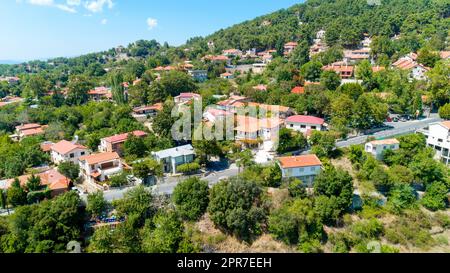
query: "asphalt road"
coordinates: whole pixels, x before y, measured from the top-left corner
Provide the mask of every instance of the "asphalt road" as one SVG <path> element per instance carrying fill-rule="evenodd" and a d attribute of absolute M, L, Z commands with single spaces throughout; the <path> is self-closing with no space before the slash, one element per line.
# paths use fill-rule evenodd
<path fill-rule="evenodd" d="M 442 121 L 437 114 L 432 114 L 430 118 L 406 122 L 386 123 L 386 125 L 392 127 L 392 129 L 385 130 L 369 135 L 364 135 L 356 137 L 343 141 L 337 142 L 337 147 L 349 147 L 347 146 L 362 144 L 366 142 L 368 137 L 382 138 L 386 138 L 404 134 L 413 133 L 418 130 L 427 127 L 430 123 Z M 209 182 L 210 188 L 221 180 L 238 175 L 238 168 L 234 165 L 229 166 L 231 167 L 219 171 L 213 172 L 206 176 L 198 176 Z M 152 187 L 153 194 L 172 194 L 174 189 L 179 182 L 183 181 L 187 177 L 167 177 L 156 186 Z M 132 188 L 126 188 L 124 189 L 118 189 L 106 191 L 104 193 L 104 197 L 109 202 L 123 198 L 124 193 Z M 82 195 L 82 199 L 86 200 L 86 195 Z"/>
<path fill-rule="evenodd" d="M 152 187 L 153 194 L 172 194 L 174 189 L 178 183 L 186 179 L 186 177 L 167 177 L 161 182 L 157 185 Z M 203 180 L 207 181 L 211 187 L 223 179 L 239 175 L 238 174 L 238 169 L 235 165 L 231 165 L 228 169 L 212 173 L 204 177 L 198 176 Z M 115 189 L 104 192 L 104 197 L 106 201 L 113 202 L 111 201 L 122 199 L 126 192 L 133 188 L 133 187 L 122 189 Z M 86 201 L 88 195 L 81 195 L 82 199 Z"/>
<path fill-rule="evenodd" d="M 387 138 L 397 136 L 397 135 L 413 133 L 418 130 L 427 127 L 431 123 L 442 121 L 437 114 L 432 114 L 430 117 L 425 119 L 406 122 L 396 122 L 384 123 L 388 126 L 392 127 L 392 129 L 385 130 L 369 135 L 364 135 L 352 138 L 344 141 L 340 141 L 336 144 L 338 148 L 348 147 L 352 145 L 356 145 L 365 143 L 368 137 L 383 138 Z"/>

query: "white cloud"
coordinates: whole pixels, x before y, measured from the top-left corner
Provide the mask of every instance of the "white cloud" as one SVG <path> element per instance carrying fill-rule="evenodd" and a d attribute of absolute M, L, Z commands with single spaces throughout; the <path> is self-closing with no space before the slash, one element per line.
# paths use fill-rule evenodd
<path fill-rule="evenodd" d="M 81 0 L 67 0 L 66 2 L 68 6 L 79 6 L 81 4 Z"/>
<path fill-rule="evenodd" d="M 158 23 L 157 19 L 152 18 L 148 18 L 147 20 L 147 24 L 150 31 L 151 30 L 157 26 L 158 24 Z"/>
<path fill-rule="evenodd" d="M 102 25 L 106 25 L 108 22 L 108 20 L 107 19 L 103 19 L 101 22 Z"/>
<path fill-rule="evenodd" d="M 75 8 L 68 6 L 69 4 L 68 5 L 60 4 L 55 3 L 54 0 L 28 0 L 27 2 L 32 5 L 42 6 L 53 7 L 57 8 L 66 12 L 72 13 L 76 13 L 77 12 Z M 76 2 L 77 0 L 67 0 L 67 3 L 71 2 L 71 3 L 75 1 Z M 21 1 L 16 1 L 19 3 L 21 3 Z"/>
<path fill-rule="evenodd" d="M 94 13 L 102 12 L 104 7 L 105 6 L 106 6 L 110 9 L 112 9 L 114 5 L 113 1 L 111 0 L 95 0 L 91 1 L 88 1 L 84 3 L 85 8 Z"/>
<path fill-rule="evenodd" d="M 61 10 L 71 13 L 75 13 L 77 12 L 76 9 L 68 6 L 67 5 L 57 4 L 56 7 Z"/>
<path fill-rule="evenodd" d="M 52 0 L 28 0 L 29 3 L 33 5 L 46 6 L 50 6 L 54 5 L 54 1 Z"/>

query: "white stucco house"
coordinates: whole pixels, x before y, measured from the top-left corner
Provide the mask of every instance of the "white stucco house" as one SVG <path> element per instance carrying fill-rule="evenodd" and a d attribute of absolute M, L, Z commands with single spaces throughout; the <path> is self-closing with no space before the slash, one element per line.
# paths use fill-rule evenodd
<path fill-rule="evenodd" d="M 286 119 L 286 128 L 287 128 L 304 133 L 306 133 L 311 130 L 314 130 L 321 131 L 325 129 L 325 121 L 324 119 L 312 116 L 298 115 L 293 115 L 295 116 L 291 116 Z"/>
<path fill-rule="evenodd" d="M 113 176 L 118 175 L 122 173 L 124 169 L 124 165 L 120 157 L 117 152 L 104 152 L 106 153 L 101 153 L 80 157 L 79 162 L 82 177 L 87 181 L 91 183 L 100 183 L 109 180 Z"/>
<path fill-rule="evenodd" d="M 434 123 L 429 125 L 429 130 L 424 133 L 427 137 L 427 146 L 432 147 L 436 152 L 436 158 L 445 164 L 450 166 L 450 121 L 443 121 L 445 122 Z"/>
<path fill-rule="evenodd" d="M 89 150 L 85 146 L 74 143 L 64 140 L 52 145 L 51 146 L 51 151 L 50 153 L 52 162 L 57 165 L 63 162 L 71 162 L 78 165 L 79 158 L 86 155 L 89 155 Z"/>
<path fill-rule="evenodd" d="M 398 150 L 400 145 L 400 142 L 396 139 L 388 139 L 384 140 L 377 140 L 366 143 L 365 147 L 365 151 L 368 153 L 372 154 L 377 160 L 382 160 L 383 158 L 383 153 L 387 150 Z"/>
<path fill-rule="evenodd" d="M 177 174 L 177 167 L 184 164 L 193 162 L 195 158 L 195 153 L 194 148 L 190 145 L 181 146 L 169 149 L 156 152 L 152 152 L 153 157 L 159 162 L 163 165 L 163 172 L 168 173 Z"/>
<path fill-rule="evenodd" d="M 295 178 L 299 179 L 305 183 L 307 187 L 312 187 L 315 179 L 317 175 L 321 172 L 322 168 L 322 163 L 319 158 L 315 155 L 303 155 L 299 156 L 281 157 L 276 160 L 282 172 L 283 179 Z"/>

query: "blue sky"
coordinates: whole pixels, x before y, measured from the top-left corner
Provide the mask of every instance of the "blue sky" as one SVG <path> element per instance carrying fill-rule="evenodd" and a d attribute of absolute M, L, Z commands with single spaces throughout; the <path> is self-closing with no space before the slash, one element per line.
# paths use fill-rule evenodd
<path fill-rule="evenodd" d="M 167 41 L 172 45 L 180 45 L 192 36 L 204 36 L 222 28 L 302 2 L 301 0 L 229 0 L 225 1 L 211 0 L 0 0 L 0 24 L 2 31 L 2 38 L 0 44 L 0 60 L 25 60 L 64 56 L 70 57 L 92 52 L 104 50 L 120 45 L 126 45 L 138 39 L 155 39 L 161 42 Z"/>

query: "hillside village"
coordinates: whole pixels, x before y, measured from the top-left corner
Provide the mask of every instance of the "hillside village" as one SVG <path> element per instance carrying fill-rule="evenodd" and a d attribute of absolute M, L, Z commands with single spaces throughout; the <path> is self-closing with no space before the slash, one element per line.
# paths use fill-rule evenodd
<path fill-rule="evenodd" d="M 383 252 L 448 252 L 450 231 L 449 195 L 450 183 L 450 53 L 448 16 L 429 24 L 435 26 L 432 37 L 425 37 L 418 25 L 407 26 L 408 21 L 402 18 L 403 28 L 416 28 L 414 37 L 401 30 L 388 34 L 368 27 L 349 38 L 337 35 L 335 25 L 311 19 L 308 2 L 279 13 L 287 12 L 296 23 L 295 35 L 265 45 L 254 43 L 254 47 L 237 44 L 231 48 L 219 37 L 224 30 L 205 38 L 192 39 L 179 48 L 150 41 L 140 41 L 106 51 L 70 59 L 61 58 L 0 67 L 0 187 L 2 195 L 1 225 L 17 214 L 32 215 L 27 207 L 33 206 L 44 214 L 47 204 L 57 204 L 62 211 L 65 202 L 76 208 L 80 203 L 86 213 L 74 212 L 67 224 L 74 232 L 73 237 L 83 239 L 85 252 L 231 252 L 235 251 L 282 252 L 370 252 L 366 245 L 370 241 L 379 241 Z M 52 238 L 53 244 L 43 246 L 44 237 L 35 239 L 32 244 L 15 248 L 11 232 L 0 233 L 0 252 L 44 251 L 58 252 L 69 238 Z M 229 38 L 240 27 L 274 28 L 276 14 L 229 28 Z M 166 248 L 153 242 L 172 223 L 176 223 L 177 242 Z M 188 112 L 193 121 L 184 139 L 174 139 L 171 129 Z M 121 247 L 113 250 L 114 240 L 140 241 L 139 247 L 121 242 Z M 214 133 L 232 137 L 224 139 L 207 139 L 207 131 Z M 112 229 L 111 245 L 101 244 Z M 242 198 L 242 208 L 230 201 Z M 370 7 L 357 16 L 369 16 Z M 410 39 L 417 39 L 418 45 L 411 46 Z M 348 1 L 337 1 L 336 9 Z M 427 10 L 419 4 L 418 14 Z M 174 116 L 175 109 L 184 114 Z"/>

